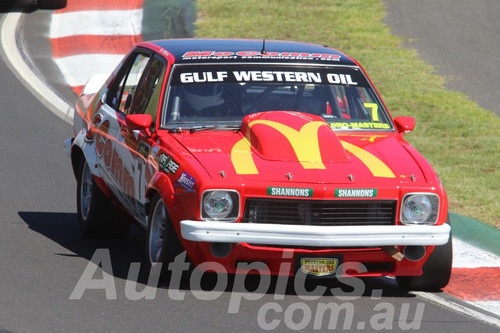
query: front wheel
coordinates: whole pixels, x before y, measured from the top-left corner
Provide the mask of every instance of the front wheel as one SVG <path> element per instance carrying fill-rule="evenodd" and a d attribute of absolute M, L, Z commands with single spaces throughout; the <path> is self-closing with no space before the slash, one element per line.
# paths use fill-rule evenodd
<path fill-rule="evenodd" d="M 77 181 L 77 212 L 79 225 L 81 233 L 87 237 L 105 236 L 122 237 L 126 235 L 130 228 L 129 219 L 121 213 L 115 211 L 110 201 L 98 187 L 93 177 L 87 162 L 82 158 L 79 169 Z"/>
<path fill-rule="evenodd" d="M 174 261 L 175 257 L 181 253 L 183 249 L 181 244 L 174 229 L 166 207 L 164 202 L 160 195 L 156 194 L 151 203 L 151 209 L 149 215 L 149 224 L 148 228 L 146 249 L 149 265 L 153 266 L 159 263 L 162 264 L 162 273 L 167 274 L 168 273 L 167 269 L 170 262 Z"/>
<path fill-rule="evenodd" d="M 426 262 L 425 263 L 422 268 L 423 274 L 420 276 L 402 276 L 396 277 L 399 286 L 403 289 L 409 290 L 432 291 L 437 291 L 445 287 L 448 283 L 451 277 L 453 252 L 452 243 L 452 234 L 451 234 L 447 243 L 440 246 L 436 246 Z M 446 224 L 450 224 L 448 216 Z"/>

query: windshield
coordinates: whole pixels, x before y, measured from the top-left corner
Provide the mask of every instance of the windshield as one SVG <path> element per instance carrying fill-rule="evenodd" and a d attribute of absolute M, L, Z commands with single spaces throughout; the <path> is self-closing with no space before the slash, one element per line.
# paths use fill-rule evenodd
<path fill-rule="evenodd" d="M 170 87 L 167 93 L 167 112 L 164 113 L 163 126 L 168 129 L 182 128 L 209 127 L 221 125 L 228 128 L 239 126 L 243 117 L 249 114 L 267 111 L 298 111 L 321 116 L 335 130 L 385 130 L 392 129 L 392 122 L 359 68 L 334 66 L 283 66 L 256 64 L 250 65 L 197 65 L 175 66 L 170 79 Z"/>

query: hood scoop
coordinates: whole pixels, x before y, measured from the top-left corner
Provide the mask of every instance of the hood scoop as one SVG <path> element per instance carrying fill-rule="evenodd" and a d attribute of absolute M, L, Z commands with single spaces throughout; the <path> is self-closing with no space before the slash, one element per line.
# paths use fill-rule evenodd
<path fill-rule="evenodd" d="M 242 133 L 250 143 L 252 150 L 265 160 L 300 162 L 305 169 L 325 169 L 325 163 L 336 163 L 349 162 L 345 151 L 339 139 L 329 125 L 319 116 L 299 112 L 287 111 L 274 111 L 251 114 L 243 118 L 241 129 Z"/>

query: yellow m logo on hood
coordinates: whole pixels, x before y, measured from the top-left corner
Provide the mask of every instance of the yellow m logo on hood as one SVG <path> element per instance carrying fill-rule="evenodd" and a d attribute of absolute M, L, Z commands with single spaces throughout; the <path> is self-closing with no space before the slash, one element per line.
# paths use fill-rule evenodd
<path fill-rule="evenodd" d="M 304 169 L 326 169 L 321 156 L 318 134 L 318 129 L 322 126 L 328 126 L 325 122 L 319 121 L 312 121 L 307 123 L 298 131 L 284 124 L 269 120 L 256 120 L 249 123 L 244 137 L 240 140 L 232 147 L 231 154 L 231 160 L 235 169 L 237 174 L 246 175 L 259 173 L 254 161 L 251 149 L 251 135 L 250 131 L 251 127 L 260 124 L 268 126 L 274 129 L 283 135 L 288 141 L 292 147 L 299 161 Z M 352 154 L 362 161 L 370 170 L 375 177 L 395 178 L 394 174 L 382 161 L 372 154 L 356 146 L 341 140 L 340 141 L 344 149 Z"/>

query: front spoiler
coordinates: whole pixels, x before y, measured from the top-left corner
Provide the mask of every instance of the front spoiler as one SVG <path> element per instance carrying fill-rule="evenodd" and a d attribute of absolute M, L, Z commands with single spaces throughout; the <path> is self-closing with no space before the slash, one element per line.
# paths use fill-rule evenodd
<path fill-rule="evenodd" d="M 296 246 L 337 247 L 346 247 L 416 245 L 445 245 L 448 241 L 451 228 L 449 224 L 437 225 L 408 225 L 386 226 L 319 226 L 247 223 L 236 223 L 182 220 L 180 225 L 182 237 L 187 240 L 199 242 L 212 242 L 245 243 Z"/>

